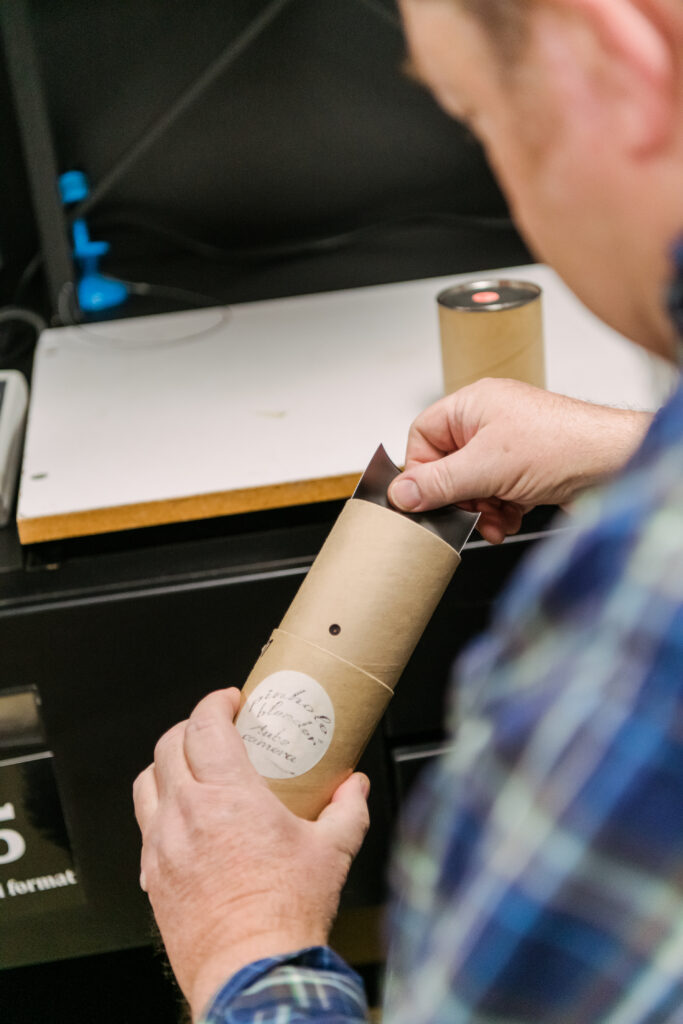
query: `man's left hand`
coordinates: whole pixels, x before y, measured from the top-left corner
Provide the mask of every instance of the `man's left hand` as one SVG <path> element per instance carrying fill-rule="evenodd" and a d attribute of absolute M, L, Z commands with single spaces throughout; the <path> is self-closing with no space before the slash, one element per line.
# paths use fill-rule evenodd
<path fill-rule="evenodd" d="M 241 694 L 234 689 L 213 692 L 199 703 L 188 720 L 173 727 L 156 744 L 153 764 L 139 775 L 133 787 L 136 815 L 142 834 L 141 885 L 147 892 L 174 972 L 196 1018 L 221 984 L 241 967 L 256 959 L 326 943 L 350 864 L 359 849 L 368 826 L 367 795 L 369 783 L 365 776 L 355 773 L 338 789 L 315 823 L 298 818 L 281 804 L 252 766 L 234 722 Z"/>

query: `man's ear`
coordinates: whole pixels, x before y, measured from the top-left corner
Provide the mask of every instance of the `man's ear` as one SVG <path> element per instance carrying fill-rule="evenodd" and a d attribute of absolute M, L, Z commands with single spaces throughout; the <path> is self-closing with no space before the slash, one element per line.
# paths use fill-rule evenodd
<path fill-rule="evenodd" d="M 583 47 L 586 64 L 581 64 L 581 50 L 575 51 L 580 67 L 592 76 L 591 89 L 583 95 L 604 102 L 603 115 L 609 117 L 611 134 L 621 134 L 625 150 L 634 157 L 651 155 L 666 145 L 678 123 L 677 94 L 678 63 L 675 55 L 681 43 L 679 27 L 668 22 L 664 7 L 648 0 L 545 0 L 546 11 L 566 16 L 565 25 L 574 36 L 574 44 Z M 541 38 L 544 28 L 539 26 Z"/>

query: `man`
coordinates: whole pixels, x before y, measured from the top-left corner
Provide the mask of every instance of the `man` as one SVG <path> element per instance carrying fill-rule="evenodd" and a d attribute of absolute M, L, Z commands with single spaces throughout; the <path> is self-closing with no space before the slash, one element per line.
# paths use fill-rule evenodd
<path fill-rule="evenodd" d="M 474 501 L 483 507 L 482 532 L 495 542 L 516 529 L 523 509 L 542 500 L 566 503 L 600 476 L 614 478 L 577 500 L 574 530 L 542 547 L 508 592 L 489 633 L 468 652 L 457 673 L 459 731 L 453 754 L 425 782 L 412 803 L 395 869 L 386 1022 L 658 1022 L 683 1020 L 683 440 L 683 388 L 648 428 L 642 416 L 590 407 L 509 382 L 483 382 L 444 400 L 418 418 L 409 438 L 405 472 L 390 489 L 395 505 L 418 510 L 449 501 Z M 676 238 L 683 230 L 683 3 L 678 0 L 402 0 L 413 63 L 442 104 L 480 136 L 527 240 L 602 318 L 646 347 L 680 361 L 683 299 L 674 264 Z M 366 1011 L 359 979 L 324 945 L 345 873 L 366 828 L 367 779 L 354 774 L 315 823 L 300 821 L 283 809 L 252 770 L 232 722 L 238 702 L 237 690 L 210 695 L 157 745 L 154 762 L 136 781 L 136 809 L 143 836 L 142 875 L 174 970 L 197 1020 L 278 1022 L 362 1019 Z"/>

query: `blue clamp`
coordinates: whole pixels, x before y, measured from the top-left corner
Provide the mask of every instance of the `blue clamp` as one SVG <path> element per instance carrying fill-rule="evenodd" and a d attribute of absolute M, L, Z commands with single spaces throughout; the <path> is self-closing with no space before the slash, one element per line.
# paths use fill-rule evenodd
<path fill-rule="evenodd" d="M 73 256 L 80 270 L 80 278 L 77 285 L 77 295 L 80 308 L 87 312 L 96 312 L 122 305 L 128 297 L 128 289 L 123 282 L 103 275 L 99 272 L 98 265 L 99 259 L 108 252 L 110 247 L 107 241 L 91 241 L 86 221 L 82 218 L 77 218 L 72 224 Z M 81 202 L 89 195 L 89 187 L 86 175 L 80 171 L 69 171 L 59 176 L 59 188 L 62 201 L 65 206 Z"/>

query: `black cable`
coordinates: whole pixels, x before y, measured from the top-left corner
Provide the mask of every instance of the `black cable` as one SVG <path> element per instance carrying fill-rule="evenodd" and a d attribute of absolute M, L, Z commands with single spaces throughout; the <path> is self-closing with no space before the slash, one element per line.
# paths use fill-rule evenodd
<path fill-rule="evenodd" d="M 16 287 L 14 296 L 15 303 L 19 303 L 23 292 L 43 264 L 43 257 L 42 252 L 38 251 L 31 259 L 22 272 Z"/>
<path fill-rule="evenodd" d="M 27 324 L 32 328 L 35 333 L 32 337 L 21 336 L 18 342 L 11 332 L 4 336 L 0 329 L 0 358 L 4 362 L 10 359 L 18 359 L 26 353 L 35 343 L 41 332 L 47 328 L 47 324 L 43 318 L 33 310 L 14 305 L 0 307 L 0 325 L 15 322 Z"/>
<path fill-rule="evenodd" d="M 10 306 L 0 307 L 0 323 L 21 321 L 28 324 L 33 327 L 36 332 L 36 336 L 48 327 L 46 321 L 36 312 L 27 308 L 9 305 Z"/>
<path fill-rule="evenodd" d="M 137 281 L 121 280 L 131 295 L 146 297 L 169 299 L 197 308 L 207 308 L 226 305 L 223 299 L 218 298 L 182 288 Z M 53 326 L 83 326 L 83 314 L 77 302 L 75 290 L 70 283 L 66 283 L 59 295 L 57 314 L 53 321 Z"/>
<path fill-rule="evenodd" d="M 210 243 L 137 215 L 119 214 L 105 215 L 93 221 L 96 232 L 107 232 L 113 229 L 131 229 L 162 240 L 177 248 L 210 262 L 266 262 L 325 252 L 333 252 L 362 239 L 404 226 L 419 226 L 431 223 L 440 226 L 459 228 L 468 227 L 515 232 L 516 228 L 510 217 L 464 214 L 449 212 L 408 214 L 362 226 L 332 235 L 314 237 L 301 241 L 259 246 L 227 248 Z M 43 264 L 43 256 L 38 252 L 26 266 L 20 277 L 15 294 L 15 303 L 20 302 L 20 296 Z"/>
<path fill-rule="evenodd" d="M 511 217 L 464 214 L 450 212 L 408 214 L 362 226 L 332 235 L 314 237 L 301 241 L 261 246 L 226 248 L 206 242 L 137 215 L 119 214 L 104 216 L 95 220 L 92 226 L 98 231 L 108 231 L 112 229 L 130 229 L 159 238 L 182 251 L 186 251 L 208 262 L 241 262 L 264 263 L 320 253 L 334 252 L 354 243 L 403 226 L 419 226 L 431 223 L 440 226 L 459 228 L 470 227 L 509 232 L 517 232 Z M 21 294 L 43 264 L 43 256 L 38 252 L 26 266 L 20 277 L 15 294 L 15 303 L 19 303 Z M 60 295 L 58 318 L 63 323 L 73 323 L 79 319 L 73 300 L 73 288 L 70 295 Z"/>
<path fill-rule="evenodd" d="M 189 326 L 183 335 L 162 340 L 154 337 L 150 340 L 133 336 L 127 339 L 115 328 L 112 334 L 107 335 L 108 326 L 118 321 L 87 320 L 72 324 L 79 337 L 85 338 L 99 346 L 112 345 L 118 348 L 139 350 L 153 348 L 169 348 L 199 340 L 212 333 L 229 319 L 232 311 L 223 300 L 182 288 L 137 281 L 123 281 L 131 295 L 158 297 L 182 303 L 183 308 L 204 309 L 213 308 L 217 315 L 208 322 L 203 321 L 196 325 Z"/>
<path fill-rule="evenodd" d="M 403 215 L 349 229 L 335 234 L 313 237 L 299 241 L 247 247 L 223 247 L 197 239 L 173 228 L 152 221 L 138 215 L 123 214 L 104 216 L 96 221 L 95 226 L 99 232 L 109 232 L 113 229 L 132 229 L 160 239 L 181 250 L 190 252 L 202 259 L 213 262 L 264 262 L 311 254 L 337 251 L 365 238 L 373 237 L 394 229 L 409 226 L 418 227 L 431 224 L 438 226 L 465 228 L 470 227 L 504 231 L 517 231 L 513 222 L 508 216 L 493 216 L 447 212 L 424 212 Z"/>
<path fill-rule="evenodd" d="M 208 262 L 217 262 L 228 261 L 237 255 L 237 251 L 201 240 L 138 214 L 128 214 L 124 213 L 104 213 L 100 216 L 94 215 L 92 225 L 96 234 L 107 235 L 113 231 L 123 230 L 127 234 L 130 230 L 162 241 L 174 248 L 189 252 Z"/>
<path fill-rule="evenodd" d="M 88 197 L 69 213 L 69 221 L 83 216 L 109 192 L 113 186 L 148 149 L 164 134 L 181 115 L 188 111 L 196 101 L 256 40 L 292 0 L 272 0 L 246 27 L 235 40 L 231 41 L 202 74 L 186 89 L 177 98 L 167 110 L 150 124 L 130 147 L 122 154 L 114 165 L 92 189 Z"/>
<path fill-rule="evenodd" d="M 147 296 L 174 299 L 181 302 L 188 302 L 193 306 L 199 308 L 207 308 L 226 305 L 224 300 L 209 296 L 186 289 L 173 286 L 159 285 L 146 282 L 135 282 L 124 280 L 122 282 L 128 289 L 131 294 L 141 296 Z"/>

